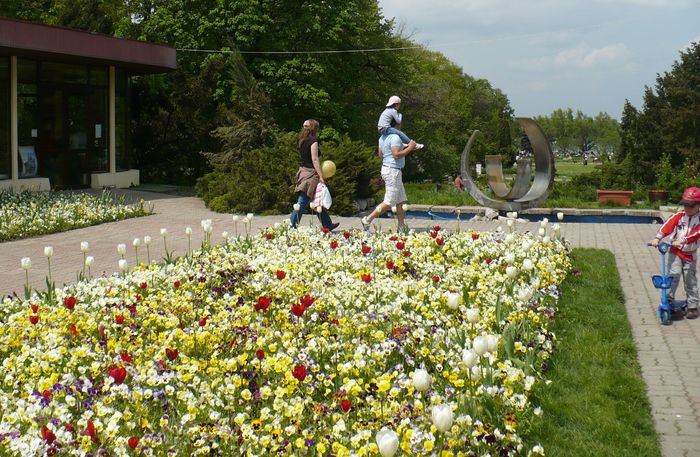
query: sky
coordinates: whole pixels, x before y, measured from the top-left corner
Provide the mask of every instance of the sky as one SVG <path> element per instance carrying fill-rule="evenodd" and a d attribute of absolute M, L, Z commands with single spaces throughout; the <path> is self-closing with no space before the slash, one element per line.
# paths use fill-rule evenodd
<path fill-rule="evenodd" d="M 626 99 L 639 109 L 643 107 L 644 86 L 654 87 L 657 75 L 670 71 L 674 62 L 680 61 L 680 51 L 686 49 L 693 41 L 700 41 L 700 0 L 378 0 L 385 19 L 394 18 L 397 29 L 417 43 L 444 54 L 470 76 L 485 79 L 507 95 L 516 116 L 550 115 L 557 108 L 579 110 L 592 117 L 602 111 L 619 120 Z"/>

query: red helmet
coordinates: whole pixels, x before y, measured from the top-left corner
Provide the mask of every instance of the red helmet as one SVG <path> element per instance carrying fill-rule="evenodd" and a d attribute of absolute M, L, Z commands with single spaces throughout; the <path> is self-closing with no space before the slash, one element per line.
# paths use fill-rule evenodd
<path fill-rule="evenodd" d="M 682 197 L 680 204 L 689 204 L 691 205 L 696 204 L 700 204 L 700 189 L 696 187 L 689 187 L 683 192 Z"/>

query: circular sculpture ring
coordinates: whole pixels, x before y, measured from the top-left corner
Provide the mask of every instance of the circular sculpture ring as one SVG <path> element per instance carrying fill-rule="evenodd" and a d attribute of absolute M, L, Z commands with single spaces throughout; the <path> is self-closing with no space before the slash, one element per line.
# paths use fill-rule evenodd
<path fill-rule="evenodd" d="M 540 206 L 546 198 L 553 182 L 554 174 L 554 158 L 549 142 L 540 127 L 530 118 L 515 118 L 527 136 L 533 149 L 535 161 L 535 177 L 530 186 L 531 169 L 529 160 L 518 160 L 518 171 L 512 189 L 508 189 L 503 176 L 500 156 L 486 156 L 486 170 L 489 180 L 489 185 L 497 198 L 492 198 L 486 195 L 478 188 L 469 171 L 469 154 L 476 135 L 479 131 L 475 130 L 470 137 L 462 153 L 461 160 L 461 173 L 466 191 L 482 205 L 498 210 L 509 211 L 517 211 Z"/>

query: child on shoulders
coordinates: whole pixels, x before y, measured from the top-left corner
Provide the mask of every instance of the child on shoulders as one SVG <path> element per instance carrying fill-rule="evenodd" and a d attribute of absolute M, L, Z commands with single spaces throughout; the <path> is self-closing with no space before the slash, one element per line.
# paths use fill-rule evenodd
<path fill-rule="evenodd" d="M 402 131 L 395 128 L 396 125 L 400 125 L 402 120 L 402 116 L 399 112 L 400 108 L 401 100 L 398 96 L 391 96 L 384 110 L 380 115 L 377 126 L 379 135 L 396 134 L 401 138 L 402 142 L 408 144 L 412 140 Z M 420 143 L 416 143 L 415 149 L 420 149 L 424 147 L 424 145 Z"/>

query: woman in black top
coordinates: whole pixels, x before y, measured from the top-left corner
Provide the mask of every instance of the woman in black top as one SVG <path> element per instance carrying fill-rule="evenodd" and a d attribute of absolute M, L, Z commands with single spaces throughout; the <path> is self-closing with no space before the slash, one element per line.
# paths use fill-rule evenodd
<path fill-rule="evenodd" d="M 292 227 L 296 228 L 300 221 L 303 213 L 313 199 L 318 183 L 325 183 L 323 178 L 319 160 L 320 152 L 317 136 L 319 129 L 319 122 L 313 119 L 309 119 L 304 122 L 302 130 L 299 136 L 300 160 L 300 166 L 296 176 L 296 183 L 294 191 L 297 193 L 299 210 L 293 210 L 290 218 Z M 326 208 L 323 208 L 320 214 L 317 213 L 324 228 L 331 230 L 335 229 L 340 223 L 333 223 Z"/>

